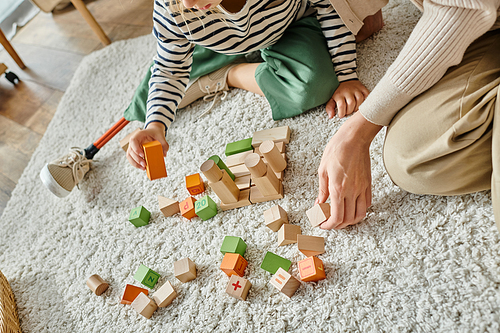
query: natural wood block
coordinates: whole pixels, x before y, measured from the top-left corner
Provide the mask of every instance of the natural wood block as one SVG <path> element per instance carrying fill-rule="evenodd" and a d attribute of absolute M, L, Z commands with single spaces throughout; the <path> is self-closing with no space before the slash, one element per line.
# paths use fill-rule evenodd
<path fill-rule="evenodd" d="M 266 197 L 271 196 L 278 195 L 280 191 L 281 186 L 281 182 L 276 176 L 272 170 L 268 165 L 267 167 L 267 171 L 265 175 L 261 177 L 252 176 L 252 181 L 257 187 L 262 195 Z"/>
<path fill-rule="evenodd" d="M 196 174 L 189 175 L 185 177 L 186 187 L 189 192 L 191 195 L 195 195 L 203 193 L 205 190 L 204 184 L 202 179 L 199 173 L 194 173 Z"/>
<path fill-rule="evenodd" d="M 148 177 L 151 180 L 167 177 L 167 175 L 163 153 L 163 150 L 160 141 L 153 141 L 142 145 L 143 146 L 146 163 L 146 169 Z"/>
<path fill-rule="evenodd" d="M 226 293 L 227 293 L 231 296 L 244 301 L 246 300 L 250 288 L 251 288 L 252 284 L 246 279 L 237 275 L 232 275 L 229 281 L 226 289 Z"/>
<path fill-rule="evenodd" d="M 286 146 L 284 142 L 275 142 L 275 144 L 281 154 L 285 153 L 285 150 Z M 260 155 L 261 156 L 263 156 L 262 152 L 260 151 L 260 147 L 256 147 L 255 149 L 254 147 L 254 152 Z"/>
<path fill-rule="evenodd" d="M 242 238 L 235 236 L 225 236 L 225 237 L 221 246 L 220 250 L 222 254 L 231 253 L 235 253 L 244 256 L 247 246 L 247 245 Z"/>
<path fill-rule="evenodd" d="M 298 262 L 298 267 L 300 275 L 301 280 L 307 282 L 314 281 L 318 281 L 326 278 L 323 262 L 317 257 L 309 257 L 305 259 Z"/>
<path fill-rule="evenodd" d="M 184 283 L 188 282 L 196 278 L 197 275 L 196 271 L 196 267 L 195 263 L 188 258 L 184 258 L 184 259 L 179 260 L 174 263 L 174 274 L 177 279 Z"/>
<path fill-rule="evenodd" d="M 283 224 L 281 228 L 279 229 L 278 234 L 278 246 L 286 245 L 288 244 L 297 243 L 297 236 L 301 234 L 301 230 L 300 226 L 296 225 L 288 224 Z"/>
<path fill-rule="evenodd" d="M 205 196 L 195 202 L 195 211 L 196 215 L 200 217 L 204 221 L 209 219 L 213 217 L 217 214 L 217 207 L 215 202 L 207 195 L 205 195 Z"/>
<path fill-rule="evenodd" d="M 188 198 L 181 202 L 180 202 L 179 206 L 181 215 L 189 220 L 196 216 L 195 209 L 195 204 L 196 200 L 192 197 L 188 197 Z"/>
<path fill-rule="evenodd" d="M 250 188 L 251 184 L 251 178 L 250 174 L 245 176 L 235 178 L 234 183 L 235 181 L 236 186 L 241 190 L 239 191 Z"/>
<path fill-rule="evenodd" d="M 257 187 L 258 186 L 252 186 L 250 189 L 250 202 L 253 203 L 263 202 L 275 200 L 284 198 L 283 189 L 283 185 L 281 184 L 279 193 L 275 195 L 265 196 L 263 196 Z"/>
<path fill-rule="evenodd" d="M 169 217 L 175 214 L 180 212 L 180 209 L 179 202 L 175 200 L 163 197 L 163 196 L 158 195 L 159 208 L 162 213 L 165 217 Z"/>
<path fill-rule="evenodd" d="M 145 208 L 142 205 L 131 210 L 130 214 L 129 215 L 129 221 L 137 227 L 146 226 L 149 222 L 150 216 L 150 212 Z"/>
<path fill-rule="evenodd" d="M 283 142 L 288 144 L 290 140 L 290 129 L 288 126 L 273 128 L 254 132 L 252 143 L 253 148 L 260 146 L 261 143 L 268 140 L 271 140 L 275 142 Z"/>
<path fill-rule="evenodd" d="M 259 177 L 263 177 L 267 172 L 267 167 L 266 165 L 258 154 L 254 153 L 253 153 L 246 156 L 244 164 L 251 174 L 253 179 L 254 178 Z"/>
<path fill-rule="evenodd" d="M 330 204 L 328 203 L 320 203 L 307 210 L 306 213 L 310 222 L 313 227 L 316 227 L 327 220 L 330 216 Z"/>
<path fill-rule="evenodd" d="M 222 170 L 222 176 L 221 180 L 213 183 L 209 181 L 209 185 L 219 198 L 221 202 L 221 207 L 222 209 L 222 204 L 227 205 L 239 203 L 241 194 L 239 189 L 234 182 L 230 177 L 225 170 Z"/>
<path fill-rule="evenodd" d="M 143 294 L 148 295 L 148 290 L 144 288 L 139 287 L 129 284 L 126 285 L 120 304 L 131 304 L 140 293 L 145 293 Z"/>
<path fill-rule="evenodd" d="M 244 152 L 228 156 L 227 155 L 226 162 L 227 163 L 225 163 L 227 167 L 230 167 L 238 165 L 243 164 L 246 157 L 248 155 L 254 152 L 252 151 L 254 150 L 250 150 Z"/>
<path fill-rule="evenodd" d="M 286 161 L 282 155 L 279 151 L 275 143 L 271 140 L 267 140 L 261 143 L 259 148 L 268 165 L 270 166 L 274 172 L 279 172 L 284 171 L 287 165 Z"/>
<path fill-rule="evenodd" d="M 223 202 L 220 203 L 220 207 L 222 211 L 238 208 L 251 205 L 252 203 L 250 200 L 251 189 L 244 189 L 246 190 L 241 190 L 239 193 L 239 198 L 237 202 L 233 203 L 229 203 L 227 204 Z"/>
<path fill-rule="evenodd" d="M 176 292 L 169 281 L 167 281 L 152 295 L 153 299 L 158 306 L 159 307 L 165 307 L 172 303 L 172 302 L 178 294 Z"/>
<path fill-rule="evenodd" d="M 104 281 L 99 275 L 95 274 L 94 274 L 87 279 L 86 283 L 89 288 L 98 296 L 99 296 L 107 290 L 109 286 L 109 284 Z"/>
<path fill-rule="evenodd" d="M 291 298 L 298 288 L 300 287 L 301 283 L 300 281 L 286 271 L 280 267 L 277 271 L 275 275 L 271 278 L 270 283 L 284 294 L 290 298 Z"/>
<path fill-rule="evenodd" d="M 286 271 L 288 271 L 291 265 L 291 261 L 273 253 L 268 251 L 265 256 L 261 265 L 261 268 L 267 271 L 272 274 L 275 274 L 280 267 L 282 268 Z"/>
<path fill-rule="evenodd" d="M 232 155 L 251 150 L 253 150 L 252 143 L 252 138 L 249 138 L 245 139 L 230 143 L 227 144 L 225 150 L 225 155 L 228 156 Z"/>
<path fill-rule="evenodd" d="M 241 177 L 245 176 L 250 175 L 250 171 L 248 169 L 245 165 L 246 164 L 242 164 L 230 167 L 229 166 L 230 171 L 234 174 L 235 177 Z"/>
<path fill-rule="evenodd" d="M 143 293 L 140 293 L 134 300 L 131 304 L 132 308 L 137 312 L 149 320 L 151 317 L 158 307 L 156 303 Z"/>
<path fill-rule="evenodd" d="M 215 161 L 210 159 L 206 161 L 200 166 L 200 170 L 204 175 L 210 183 L 215 183 L 221 180 L 223 176 L 223 172 L 218 166 L 215 162 Z"/>
<path fill-rule="evenodd" d="M 224 162 L 219 156 L 215 155 L 209 157 L 209 160 L 213 160 L 215 163 L 219 168 L 219 169 L 224 170 L 228 173 L 232 180 L 235 180 L 235 177 L 229 169 Z"/>
<path fill-rule="evenodd" d="M 120 145 L 122 149 L 126 152 L 127 152 L 129 144 L 130 139 L 133 135 L 141 130 L 142 129 L 138 128 L 132 132 L 128 134 L 121 140 L 120 141 Z"/>
<path fill-rule="evenodd" d="M 235 274 L 241 277 L 243 276 L 246 268 L 248 264 L 246 260 L 238 253 L 232 253 L 226 252 L 221 264 L 220 269 L 225 272 L 229 277 Z"/>
<path fill-rule="evenodd" d="M 263 156 L 261 154 L 261 157 L 264 163 L 267 164 L 268 164 L 268 163 L 267 159 Z M 286 154 L 284 153 L 282 153 L 280 154 L 282 158 L 286 161 Z M 280 171 L 282 172 L 274 172 L 277 174 L 282 173 L 285 171 Z"/>
<path fill-rule="evenodd" d="M 152 289 L 156 284 L 159 278 L 160 278 L 160 274 L 152 270 L 145 266 L 146 265 L 141 264 L 137 270 L 134 276 L 134 279 L 146 286 Z"/>
<path fill-rule="evenodd" d="M 299 234 L 301 235 L 297 235 L 297 242 L 298 250 L 308 257 L 317 255 L 321 254 L 325 252 L 325 244 L 324 237 L 305 235 Z"/>
<path fill-rule="evenodd" d="M 265 211 L 264 212 L 264 217 L 266 226 L 270 228 L 271 230 L 275 232 L 279 230 L 284 223 L 288 223 L 288 219 L 286 211 L 280 206 L 276 205 Z"/>

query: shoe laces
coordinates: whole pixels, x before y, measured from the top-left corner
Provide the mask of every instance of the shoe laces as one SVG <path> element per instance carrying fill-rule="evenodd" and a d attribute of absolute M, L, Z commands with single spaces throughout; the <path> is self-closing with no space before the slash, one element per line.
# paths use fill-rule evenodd
<path fill-rule="evenodd" d="M 212 101 L 212 102 L 207 109 L 206 109 L 199 115 L 195 121 L 199 120 L 202 117 L 210 111 L 211 111 L 214 106 L 218 96 L 223 96 L 219 98 L 222 101 L 226 98 L 227 94 L 227 90 L 223 90 L 223 86 L 221 82 L 217 82 L 217 84 L 214 91 L 212 92 L 209 91 L 209 85 L 205 86 L 206 92 L 208 94 L 203 97 L 204 102 L 205 101 Z"/>
<path fill-rule="evenodd" d="M 91 161 L 86 158 L 84 150 L 80 148 L 76 147 L 72 147 L 69 153 L 53 163 L 61 167 L 67 167 L 71 169 L 73 174 L 74 181 L 78 188 L 78 183 L 82 180 L 86 172 L 83 169 L 84 167 L 89 165 Z"/>

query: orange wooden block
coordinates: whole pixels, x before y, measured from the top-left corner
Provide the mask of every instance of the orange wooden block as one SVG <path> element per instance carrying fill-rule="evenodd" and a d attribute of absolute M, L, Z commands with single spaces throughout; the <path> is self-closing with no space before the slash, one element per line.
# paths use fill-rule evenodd
<path fill-rule="evenodd" d="M 121 301 L 121 304 L 131 304 L 140 293 L 145 293 L 143 294 L 148 295 L 148 290 L 143 288 L 128 284 L 127 284 L 124 291 Z"/>
<path fill-rule="evenodd" d="M 203 193 L 205 190 L 204 184 L 202 179 L 199 173 L 195 173 L 197 174 L 190 175 L 185 177 L 186 187 L 187 189 L 191 195 L 195 195 Z"/>
<path fill-rule="evenodd" d="M 194 204 L 197 200 L 192 197 L 188 197 L 188 198 L 181 202 L 179 204 L 180 211 L 182 216 L 190 220 L 194 217 L 196 216 Z"/>
<path fill-rule="evenodd" d="M 163 153 L 162 147 L 159 141 L 153 141 L 147 143 L 143 145 L 146 163 L 147 176 L 151 180 L 167 177 L 167 175 Z"/>
<path fill-rule="evenodd" d="M 246 260 L 238 253 L 231 253 L 227 252 L 224 256 L 220 267 L 229 277 L 233 275 L 237 275 L 241 277 L 244 277 L 244 272 L 248 264 Z"/>
<path fill-rule="evenodd" d="M 318 281 L 326 278 L 323 262 L 319 258 L 315 257 L 309 257 L 305 259 L 298 262 L 298 266 L 301 280 L 306 282 L 313 281 Z"/>

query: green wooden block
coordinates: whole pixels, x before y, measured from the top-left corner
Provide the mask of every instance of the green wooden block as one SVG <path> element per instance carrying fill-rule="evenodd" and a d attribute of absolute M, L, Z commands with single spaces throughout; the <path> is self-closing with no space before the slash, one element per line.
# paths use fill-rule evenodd
<path fill-rule="evenodd" d="M 129 217 L 129 221 L 137 227 L 146 226 L 149 222 L 150 216 L 150 212 L 142 206 L 140 206 L 131 210 Z"/>
<path fill-rule="evenodd" d="M 237 253 L 241 255 L 242 256 L 244 256 L 247 246 L 245 242 L 239 237 L 233 236 L 225 236 L 220 250 L 223 254 L 230 253 Z"/>
<path fill-rule="evenodd" d="M 195 214 L 205 221 L 213 217 L 217 214 L 217 207 L 215 202 L 207 195 L 205 195 L 205 196 L 195 202 Z"/>
<path fill-rule="evenodd" d="M 291 265 L 291 261 L 275 254 L 270 252 L 267 252 L 261 265 L 261 268 L 267 271 L 272 274 L 275 274 L 277 270 L 281 267 L 282 268 L 286 271 L 288 271 Z"/>
<path fill-rule="evenodd" d="M 215 155 L 214 155 L 209 158 L 209 159 L 214 161 L 221 170 L 226 170 L 226 171 L 233 181 L 234 181 L 235 177 L 234 175 L 225 164 L 219 156 Z"/>
<path fill-rule="evenodd" d="M 156 284 L 160 276 L 159 274 L 145 266 L 141 264 L 137 270 L 133 278 L 142 284 L 152 289 Z"/>
<path fill-rule="evenodd" d="M 228 156 L 243 152 L 248 151 L 253 149 L 252 142 L 252 138 L 247 138 L 249 139 L 245 139 L 231 143 L 227 143 L 225 150 L 225 155 Z"/>

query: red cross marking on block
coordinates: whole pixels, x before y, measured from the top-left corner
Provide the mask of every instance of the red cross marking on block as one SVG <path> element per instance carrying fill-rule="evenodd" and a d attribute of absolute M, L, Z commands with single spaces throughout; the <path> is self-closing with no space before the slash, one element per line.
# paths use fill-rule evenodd
<path fill-rule="evenodd" d="M 237 289 L 238 288 L 243 288 L 241 287 L 243 286 L 239 285 L 239 281 L 237 281 L 237 282 L 232 284 L 234 287 L 235 292 Z"/>

